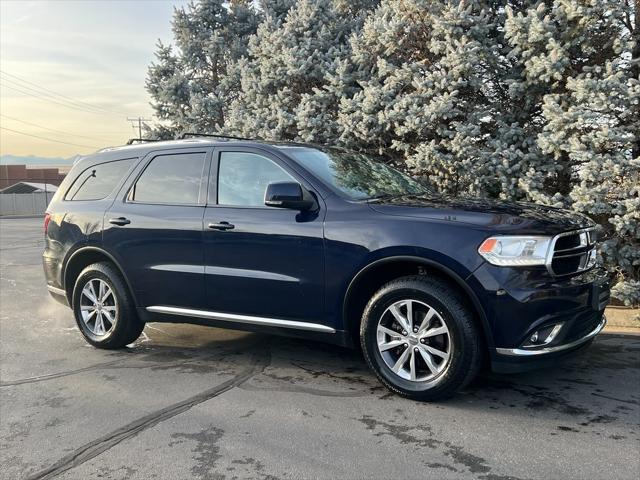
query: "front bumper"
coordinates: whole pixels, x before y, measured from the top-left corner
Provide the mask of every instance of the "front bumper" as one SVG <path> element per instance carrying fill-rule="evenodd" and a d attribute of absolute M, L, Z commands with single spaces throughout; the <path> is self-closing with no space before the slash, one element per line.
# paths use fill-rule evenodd
<path fill-rule="evenodd" d="M 503 355 L 518 357 L 527 357 L 545 355 L 561 352 L 578 348 L 595 337 L 603 329 L 606 324 L 606 316 L 602 315 L 601 320 L 594 329 L 582 337 L 566 343 L 563 343 L 548 347 L 535 348 L 496 348 L 496 354 Z"/>
<path fill-rule="evenodd" d="M 582 343 L 565 350 L 553 352 L 538 356 L 528 356 L 520 357 L 499 355 L 491 360 L 491 370 L 496 373 L 508 374 L 528 372 L 529 371 L 557 367 L 558 363 L 566 359 L 579 354 L 589 347 L 595 337 L 592 337 Z"/>
<path fill-rule="evenodd" d="M 498 373 L 517 373 L 554 366 L 558 361 L 583 350 L 591 344 L 593 340 L 602 330 L 606 324 L 606 317 L 602 314 L 596 327 L 586 334 L 579 338 L 563 343 L 556 344 L 549 347 L 542 347 L 534 349 L 530 348 L 496 348 L 491 357 L 491 370 Z"/>
<path fill-rule="evenodd" d="M 596 269 L 568 278 L 551 277 L 544 271 L 503 268 L 484 264 L 473 275 L 482 286 L 485 294 L 481 301 L 487 314 L 490 331 L 490 353 L 492 369 L 499 372 L 510 372 L 523 371 L 550 365 L 562 357 L 588 345 L 605 326 L 604 310 L 609 299 L 609 282 L 604 271 Z"/>

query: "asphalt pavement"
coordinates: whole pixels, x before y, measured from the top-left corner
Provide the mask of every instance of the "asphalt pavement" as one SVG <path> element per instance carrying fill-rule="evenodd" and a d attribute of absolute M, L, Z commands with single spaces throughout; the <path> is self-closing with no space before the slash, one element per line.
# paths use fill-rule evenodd
<path fill-rule="evenodd" d="M 83 342 L 70 310 L 48 298 L 40 260 L 43 244 L 41 219 L 0 219 L 0 478 L 121 479 L 291 479 L 314 478 L 367 479 L 637 479 L 640 475 L 640 336 L 602 333 L 588 350 L 552 369 L 517 375 L 485 374 L 451 401 L 431 404 L 406 400 L 389 393 L 368 370 L 359 352 L 314 342 L 189 325 L 149 324 L 138 341 L 122 351 L 100 351 Z"/>

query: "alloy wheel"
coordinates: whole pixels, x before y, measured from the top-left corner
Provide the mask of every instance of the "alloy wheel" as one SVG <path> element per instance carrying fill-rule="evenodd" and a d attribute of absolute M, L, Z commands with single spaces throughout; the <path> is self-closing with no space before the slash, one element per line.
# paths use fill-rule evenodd
<path fill-rule="evenodd" d="M 102 337 L 110 333 L 116 325 L 118 312 L 117 309 L 117 301 L 114 293 L 110 286 L 104 281 L 100 279 L 95 278 L 88 281 L 85 285 L 82 290 L 80 301 L 80 308 L 82 319 L 89 331 L 94 335 L 98 337 Z"/>
<path fill-rule="evenodd" d="M 406 380 L 417 382 L 429 382 L 440 376 L 446 369 L 449 364 L 453 347 L 450 333 L 446 323 L 436 309 L 418 300 L 409 299 L 395 302 L 387 308 L 378 321 L 377 330 L 377 343 L 379 352 L 386 365 L 397 375 Z"/>

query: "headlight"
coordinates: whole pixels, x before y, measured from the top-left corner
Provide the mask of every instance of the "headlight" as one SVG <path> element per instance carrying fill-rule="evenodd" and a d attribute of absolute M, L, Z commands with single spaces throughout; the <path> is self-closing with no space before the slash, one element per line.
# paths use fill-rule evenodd
<path fill-rule="evenodd" d="M 478 253 L 490 263 L 499 266 L 526 266 L 545 265 L 547 255 L 551 242 L 551 237 L 531 236 L 498 236 L 488 238 L 482 243 L 478 249 Z"/>

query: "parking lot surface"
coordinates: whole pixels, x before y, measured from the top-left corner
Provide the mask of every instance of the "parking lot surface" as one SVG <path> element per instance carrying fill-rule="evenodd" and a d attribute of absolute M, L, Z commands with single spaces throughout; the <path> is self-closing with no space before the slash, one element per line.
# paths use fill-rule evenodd
<path fill-rule="evenodd" d="M 640 336 L 604 333 L 586 352 L 551 369 L 519 375 L 485 375 L 451 401 L 433 404 L 420 403 L 393 396 L 375 380 L 358 352 L 314 342 L 187 325 L 149 324 L 138 341 L 122 351 L 104 351 L 87 346 L 77 329 L 71 311 L 50 299 L 44 285 L 40 256 L 43 248 L 41 219 L 0 219 L 0 474 L 1 478 L 122 479 L 206 478 L 221 479 L 246 478 L 294 479 L 309 478 L 374 479 L 434 478 L 525 479 L 576 478 L 637 478 L 640 473 Z"/>

